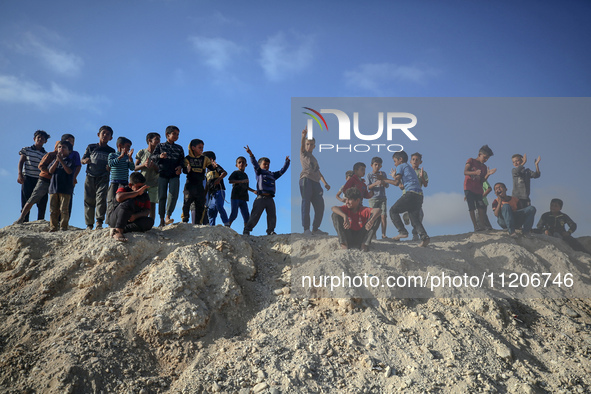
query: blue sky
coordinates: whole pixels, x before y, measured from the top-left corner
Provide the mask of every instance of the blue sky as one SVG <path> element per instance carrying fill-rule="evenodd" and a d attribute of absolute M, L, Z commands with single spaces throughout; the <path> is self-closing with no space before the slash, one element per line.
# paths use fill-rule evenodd
<path fill-rule="evenodd" d="M 130 137 L 136 150 L 145 147 L 145 135 L 153 130 L 162 134 L 169 123 L 181 129 L 179 143 L 186 147 L 192 138 L 203 138 L 206 150 L 215 150 L 220 164 L 232 171 L 236 157 L 245 153 L 242 147 L 248 143 L 255 154 L 271 157 L 271 169 L 278 168 L 291 150 L 290 134 L 302 131 L 291 129 L 291 97 L 587 97 L 591 89 L 591 55 L 589 50 L 591 4 L 585 1 L 538 2 L 480 1 L 367 2 L 341 1 L 310 2 L 164 1 L 106 1 L 92 4 L 72 1 L 6 1 L 0 2 L 0 133 L 5 141 L 0 148 L 0 178 L 7 187 L 0 210 L 0 227 L 14 222 L 20 208 L 20 186 L 16 182 L 19 149 L 31 144 L 34 131 L 41 128 L 52 134 L 48 147 L 64 132 L 76 135 L 76 149 L 82 152 L 89 143 L 96 142 L 98 129 L 103 123 L 112 126 L 116 136 Z M 587 187 L 574 187 L 582 183 L 580 173 L 590 165 L 586 150 L 591 142 L 587 131 L 572 136 L 578 143 L 573 154 L 580 169 L 573 167 L 571 157 L 542 157 L 541 167 L 562 166 L 561 178 L 543 177 L 532 182 L 532 188 L 540 197 L 540 212 L 546 210 L 544 197 L 569 190 L 564 209 L 579 223 L 578 235 L 591 235 Z M 278 232 L 290 232 L 291 189 L 289 179 L 278 181 Z M 433 183 L 427 193 L 461 193 L 461 170 L 454 164 L 449 171 L 449 181 Z M 483 143 L 495 144 L 489 136 L 469 141 L 446 140 L 456 145 L 463 162 Z M 83 172 L 74 196 L 74 210 L 71 225 L 83 227 Z M 463 219 L 449 228 L 433 228 L 432 235 L 470 230 L 466 211 Z M 433 155 L 424 158 L 426 169 L 446 166 L 446 158 Z M 534 136 L 549 148 L 561 142 L 559 135 Z M 524 144 L 515 148 L 537 157 Z M 264 233 L 264 219 L 252 234 Z M 173 217 L 180 220 L 180 201 Z M 510 162 L 510 158 L 497 155 L 496 159 Z M 252 166 L 247 168 L 253 180 Z"/>

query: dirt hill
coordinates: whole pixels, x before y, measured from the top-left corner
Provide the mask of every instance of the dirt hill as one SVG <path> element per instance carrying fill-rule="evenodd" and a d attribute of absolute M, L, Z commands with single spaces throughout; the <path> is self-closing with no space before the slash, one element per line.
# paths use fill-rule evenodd
<path fill-rule="evenodd" d="M 542 236 L 515 241 L 501 232 L 434 237 L 426 250 L 408 242 L 396 244 L 378 240 L 370 253 L 340 250 L 335 237 L 304 238 L 298 235 L 244 236 L 224 227 L 201 227 L 179 224 L 131 236 L 126 244 L 109 239 L 107 230 L 48 233 L 45 221 L 0 228 L 0 392 L 59 393 L 187 393 L 210 392 L 246 393 L 339 392 L 363 393 L 416 392 L 589 392 L 591 385 L 591 301 L 587 299 L 547 298 L 460 298 L 437 292 L 437 298 L 365 298 L 356 294 L 341 298 L 304 298 L 320 294 L 296 288 L 301 281 L 291 263 L 299 258 L 317 268 L 326 262 L 342 270 L 354 263 L 377 267 L 376 275 L 431 262 L 455 261 L 456 273 L 471 263 L 481 268 L 504 255 L 512 271 L 536 268 L 555 262 L 588 285 L 591 255 L 573 251 L 561 241 Z M 589 238 L 579 239 L 589 247 Z"/>

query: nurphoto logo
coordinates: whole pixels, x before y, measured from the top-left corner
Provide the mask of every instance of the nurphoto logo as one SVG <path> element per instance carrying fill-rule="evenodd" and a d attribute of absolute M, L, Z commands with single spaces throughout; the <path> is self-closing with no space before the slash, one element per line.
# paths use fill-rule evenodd
<path fill-rule="evenodd" d="M 376 141 L 383 140 L 384 128 L 386 131 L 386 143 L 338 144 L 319 144 L 319 154 L 324 151 L 347 152 L 353 152 L 364 153 L 374 149 L 379 153 L 382 149 L 393 153 L 404 149 L 401 144 L 390 144 L 396 132 L 400 131 L 413 142 L 419 139 L 409 130 L 417 124 L 417 117 L 413 114 L 405 112 L 387 112 L 385 123 L 384 120 L 384 112 L 377 112 L 378 124 L 378 131 L 371 133 L 361 132 L 359 125 L 359 112 L 353 112 L 353 133 L 356 139 L 364 141 Z M 352 138 L 350 117 L 343 111 L 335 109 L 321 109 L 318 111 L 309 107 L 302 107 L 308 111 L 303 113 L 311 117 L 307 122 L 307 138 L 311 140 L 314 136 L 314 120 L 322 130 L 329 132 L 328 124 L 323 114 L 331 114 L 335 115 L 338 122 L 338 141 L 351 141 Z M 410 120 L 410 122 L 400 123 L 402 119 Z"/>

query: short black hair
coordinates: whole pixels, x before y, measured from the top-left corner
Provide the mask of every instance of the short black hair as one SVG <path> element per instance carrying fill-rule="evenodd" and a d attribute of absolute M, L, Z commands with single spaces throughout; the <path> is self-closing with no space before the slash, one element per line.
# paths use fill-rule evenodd
<path fill-rule="evenodd" d="M 381 165 L 383 162 L 382 158 L 378 157 L 374 157 L 371 159 L 371 163 L 373 166 L 373 163 L 377 163 Z"/>
<path fill-rule="evenodd" d="M 498 185 L 502 185 L 506 190 L 507 188 L 505 184 L 501 182 L 498 182 L 494 184 L 493 189 Z"/>
<path fill-rule="evenodd" d="M 202 154 L 212 160 L 216 160 L 216 156 L 214 152 L 212 151 L 207 151 Z"/>
<path fill-rule="evenodd" d="M 416 152 L 412 154 L 411 157 L 411 158 L 416 156 L 417 158 L 418 156 L 419 160 L 422 160 L 422 155 L 420 153 Z"/>
<path fill-rule="evenodd" d="M 101 131 L 105 131 L 109 133 L 110 133 L 111 137 L 113 136 L 113 130 L 110 126 L 104 125 L 99 128 L 99 133 L 103 132 Z"/>
<path fill-rule="evenodd" d="M 270 163 L 270 159 L 266 157 L 261 157 L 260 159 L 259 157 L 258 163 L 259 165 L 264 162 L 266 162 Z"/>
<path fill-rule="evenodd" d="M 236 163 L 237 162 L 241 160 L 245 161 L 247 164 L 247 160 L 244 156 L 240 156 L 236 159 Z"/>
<path fill-rule="evenodd" d="M 403 151 L 398 151 L 394 153 L 392 157 L 395 158 L 401 158 L 403 163 L 409 162 L 408 161 L 408 155 L 405 151 L 401 150 Z"/>
<path fill-rule="evenodd" d="M 523 156 L 520 154 L 514 154 L 513 156 L 512 154 L 512 159 L 516 158 L 523 159 Z"/>
<path fill-rule="evenodd" d="M 132 141 L 127 138 L 122 136 L 120 137 L 118 137 L 116 144 L 118 148 L 121 145 L 128 144 L 132 145 Z"/>
<path fill-rule="evenodd" d="M 479 150 L 479 153 L 483 153 L 487 155 L 488 157 L 492 157 L 494 154 L 491 148 L 487 145 L 483 145 Z"/>
<path fill-rule="evenodd" d="M 356 172 L 359 168 L 364 167 L 362 168 L 366 168 L 366 167 L 365 163 L 361 162 L 356 162 L 358 163 L 355 163 L 353 167 L 353 171 Z"/>
<path fill-rule="evenodd" d="M 71 143 L 68 141 L 64 141 L 66 140 L 62 141 L 61 141 L 57 143 L 63 145 L 61 146 L 66 146 L 69 150 L 71 152 L 73 151 L 73 147 Z"/>
<path fill-rule="evenodd" d="M 71 134 L 67 133 L 61 136 L 61 141 L 63 141 L 69 139 L 74 139 L 75 141 L 75 136 Z"/>
<path fill-rule="evenodd" d="M 203 144 L 204 146 L 204 142 L 200 139 L 193 139 L 192 141 L 191 139 L 190 146 L 192 147 L 196 146 L 200 144 Z"/>
<path fill-rule="evenodd" d="M 352 187 L 348 189 L 344 192 L 345 198 L 353 200 L 359 199 L 363 198 L 362 197 L 360 190 L 356 187 Z"/>
<path fill-rule="evenodd" d="M 160 134 L 156 132 L 151 132 L 147 134 L 146 138 L 146 142 L 149 143 L 149 139 L 150 140 L 156 137 L 161 138 Z"/>
<path fill-rule="evenodd" d="M 42 130 L 36 130 L 34 134 L 34 138 L 37 138 L 37 136 L 41 136 L 42 137 L 47 141 L 50 137 L 50 135 L 46 132 Z"/>
<path fill-rule="evenodd" d="M 355 173 L 351 170 L 347 170 L 349 171 L 346 171 L 346 178 L 348 177 L 352 177 L 354 174 Z"/>
<path fill-rule="evenodd" d="M 551 204 L 555 203 L 559 205 L 562 210 L 563 205 L 563 201 L 561 199 L 555 198 L 551 200 Z"/>
<path fill-rule="evenodd" d="M 133 172 L 132 174 L 131 172 L 129 179 L 129 183 L 134 185 L 136 184 L 145 183 L 146 181 L 144 175 L 139 172 Z"/>
<path fill-rule="evenodd" d="M 165 131 L 165 135 L 167 135 L 167 136 L 173 132 L 176 131 L 180 132 L 179 128 L 173 125 L 168 125 Z"/>

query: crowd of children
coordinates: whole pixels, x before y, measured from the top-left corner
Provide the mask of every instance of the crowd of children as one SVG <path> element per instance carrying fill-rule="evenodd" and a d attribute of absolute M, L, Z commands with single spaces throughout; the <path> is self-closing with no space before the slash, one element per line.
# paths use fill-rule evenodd
<path fill-rule="evenodd" d="M 188 147 L 188 156 L 177 142 L 181 130 L 175 126 L 168 126 L 165 131 L 166 140 L 162 144 L 160 134 L 153 132 L 146 135 L 147 147 L 140 150 L 134 158 L 131 139 L 121 136 L 116 140 L 116 150 L 108 144 L 113 138 L 113 129 L 108 126 L 102 126 L 97 134 L 99 141 L 88 146 L 82 158 L 73 148 L 74 136 L 65 133 L 52 151 L 46 152 L 44 147 L 51 135 L 41 130 L 34 132 L 34 145 L 23 148 L 20 152 L 17 181 L 21 184 L 21 214 L 14 224 L 21 224 L 28 221 L 31 208 L 37 204 L 39 221 L 44 219 L 48 199 L 50 204 L 50 231 L 68 230 L 73 191 L 82 165 L 86 165 L 86 177 L 84 185 L 84 214 L 87 230 L 101 229 L 105 223 L 111 228 L 110 235 L 118 241 L 126 241 L 125 233 L 150 231 L 155 222 L 157 204 L 161 227 L 173 223 L 172 215 L 179 195 L 181 173 L 185 173 L 187 177 L 183 194 L 182 222 L 188 222 L 191 215 L 193 224 L 206 224 L 215 225 L 218 213 L 224 226 L 230 226 L 240 211 L 244 222 L 243 234 L 249 234 L 256 225 L 262 213 L 267 212 L 267 234 L 275 234 L 276 214 L 274 201 L 276 180 L 287 171 L 290 163 L 288 156 L 283 168 L 276 172 L 269 171 L 270 160 L 264 156 L 257 162 L 249 148 L 245 148 L 254 166 L 257 184 L 256 190 L 249 187 L 249 179 L 246 173 L 247 161 L 242 155 L 236 159 L 236 169 L 228 179 L 233 188 L 231 198 L 232 209 L 229 217 L 224 207 L 226 171 L 216 161 L 215 152 L 204 152 L 204 141 L 193 138 Z M 247 204 L 249 191 L 257 195 L 250 213 Z"/>
<path fill-rule="evenodd" d="M 177 142 L 181 130 L 175 126 L 167 126 L 163 144 L 158 133 L 147 133 L 146 146 L 133 157 L 132 141 L 122 136 L 116 140 L 116 150 L 107 144 L 113 139 L 113 130 L 108 126 L 102 126 L 97 134 L 99 142 L 88 145 L 82 157 L 73 149 L 75 138 L 70 134 L 64 134 L 51 152 L 45 152 L 44 145 L 51 136 L 41 129 L 34 133 L 34 144 L 19 151 L 18 181 L 22 186 L 21 197 L 22 211 L 16 223 L 28 222 L 30 209 L 37 204 L 38 220 L 44 219 L 48 200 L 50 204 L 50 231 L 67 230 L 71 212 L 73 191 L 82 165 L 87 166 L 84 186 L 84 215 L 87 229 L 101 229 L 106 220 L 114 239 L 124 241 L 126 232 L 149 230 L 155 224 L 157 204 L 161 227 L 174 222 L 172 217 L 179 195 L 181 173 L 187 174 L 183 192 L 182 221 L 197 224 L 215 225 L 218 213 L 223 224 L 229 227 L 237 219 L 239 210 L 243 220 L 243 234 L 248 235 L 257 224 L 263 212 L 267 214 L 267 234 L 274 234 L 277 220 L 275 204 L 276 182 L 290 167 L 289 155 L 280 171 L 270 172 L 270 160 L 264 156 L 257 160 L 249 147 L 245 147 L 256 174 L 256 189 L 250 188 L 246 171 L 247 159 L 241 156 L 236 159 L 236 169 L 227 179 L 232 187 L 230 216 L 225 209 L 225 179 L 228 174 L 217 161 L 213 151 L 204 152 L 204 142 L 198 138 L 190 141 L 187 154 Z M 391 156 L 395 167 L 390 173 L 391 178 L 382 170 L 383 159 L 375 156 L 370 162 L 371 170 L 365 183 L 366 164 L 358 161 L 346 175 L 346 181 L 335 197 L 345 205 L 332 207 L 332 219 L 341 247 L 367 250 L 381 225 L 383 239 L 387 239 L 388 214 L 399 235 L 392 238 L 396 241 L 410 236 L 404 225 L 412 224 L 413 241 L 420 241 L 420 246 L 428 246 L 430 239 L 423 225 L 423 190 L 429 183 L 427 172 L 421 167 L 422 155 L 417 152 L 408 157 L 406 152 L 400 151 Z M 530 199 L 530 181 L 540 177 L 540 156 L 534 161 L 535 171 L 524 167 L 528 157 L 519 153 L 512 156 L 513 195 L 508 195 L 506 184 L 497 181 L 492 188 L 487 179 L 497 171 L 484 165 L 494 153 L 487 144 L 480 148 L 476 158 L 467 159 L 464 169 L 464 194 L 472 224 L 476 232 L 492 229 L 487 213 L 489 192 L 496 194 L 491 207 L 499 225 L 513 237 L 518 237 L 516 230 L 521 229 L 523 236 L 529 236 L 532 231 L 536 210 Z M 314 156 L 315 140 L 307 138 L 307 130 L 302 130 L 300 157 L 302 167 L 299 184 L 302 198 L 301 213 L 304 235 L 326 235 L 320 228 L 324 212 L 323 185 L 326 190 L 331 190 Z M 577 250 L 586 251 L 571 235 L 577 225 L 561 211 L 563 203 L 558 199 L 552 199 L 549 212 L 545 213 L 534 231 L 560 237 Z M 399 186 L 403 194 L 388 210 L 386 192 L 389 185 Z M 249 191 L 256 195 L 250 213 L 248 207 Z M 314 218 L 310 221 L 310 207 L 314 207 Z M 364 207 L 363 199 L 368 199 L 368 207 Z"/>

